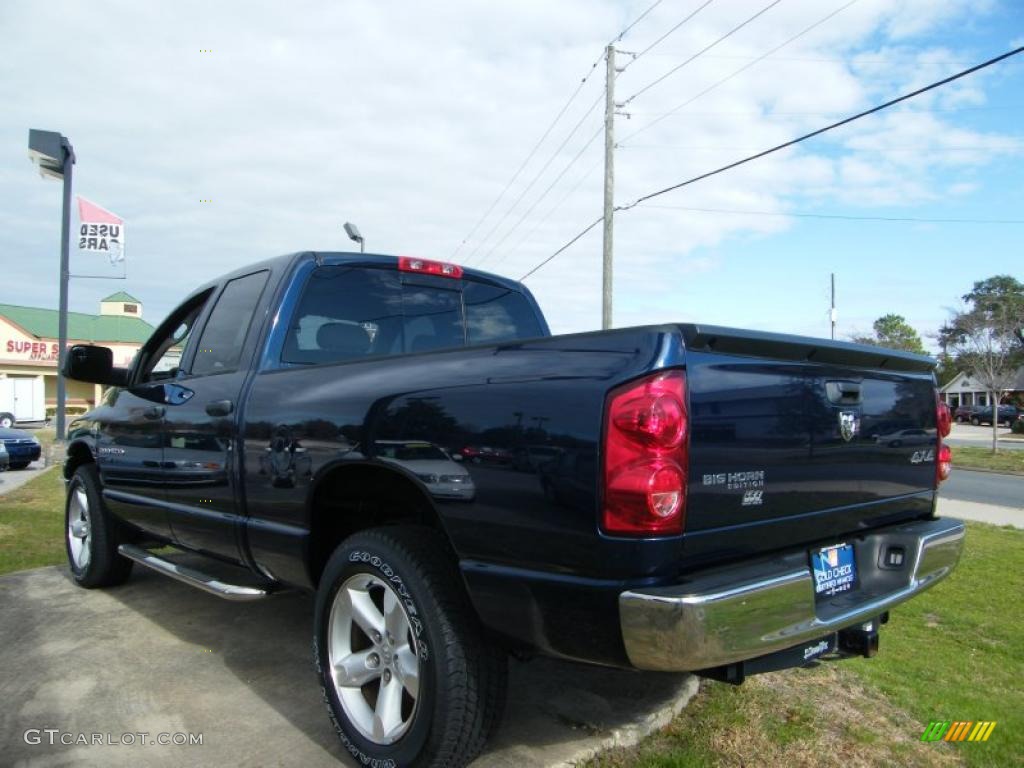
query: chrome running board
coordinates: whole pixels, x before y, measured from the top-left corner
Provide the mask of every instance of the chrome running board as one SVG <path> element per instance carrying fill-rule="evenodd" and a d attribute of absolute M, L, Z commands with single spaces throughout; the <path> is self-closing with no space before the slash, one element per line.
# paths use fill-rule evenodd
<path fill-rule="evenodd" d="M 227 600 L 236 601 L 249 601 L 261 599 L 268 596 L 271 592 L 260 588 L 226 583 L 190 567 L 169 561 L 135 545 L 122 544 L 117 548 L 120 555 L 167 576 Z"/>

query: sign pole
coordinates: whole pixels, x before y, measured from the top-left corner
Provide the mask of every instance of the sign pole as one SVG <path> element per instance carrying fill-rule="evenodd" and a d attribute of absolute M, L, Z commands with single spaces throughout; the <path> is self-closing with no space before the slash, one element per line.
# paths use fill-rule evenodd
<path fill-rule="evenodd" d="M 62 139 L 64 153 L 63 164 L 63 210 L 61 244 L 58 351 L 56 422 L 56 438 L 63 441 L 66 436 L 65 425 L 66 383 L 64 375 L 64 366 L 66 354 L 67 336 L 69 269 L 69 253 L 72 177 L 72 170 L 75 159 L 73 149 L 67 139 Z"/>

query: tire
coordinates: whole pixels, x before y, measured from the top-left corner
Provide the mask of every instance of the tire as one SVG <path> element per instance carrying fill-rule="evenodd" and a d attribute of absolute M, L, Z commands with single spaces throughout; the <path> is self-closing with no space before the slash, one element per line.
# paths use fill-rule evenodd
<path fill-rule="evenodd" d="M 320 685 L 330 717 L 345 749 L 361 764 L 387 766 L 464 766 L 480 753 L 488 736 L 497 728 L 504 702 L 507 671 L 504 653 L 488 645 L 466 595 L 446 539 L 434 530 L 416 526 L 395 526 L 361 532 L 344 541 L 332 555 L 322 575 L 316 597 L 313 652 Z M 386 702 L 379 717 L 376 712 L 378 702 Z"/>
<path fill-rule="evenodd" d="M 123 583 L 129 578 L 133 562 L 117 554 L 118 536 L 118 525 L 103 502 L 99 477 L 95 465 L 90 463 L 78 467 L 68 485 L 65 507 L 65 536 L 66 552 L 72 576 L 78 585 L 87 588 L 107 587 Z"/>
<path fill-rule="evenodd" d="M 19 470 L 24 469 L 28 467 L 30 462 L 11 462 L 8 467 L 13 470 Z"/>
<path fill-rule="evenodd" d="M 976 417 L 971 417 L 970 422 L 971 424 L 975 426 L 979 426 L 980 424 L 980 420 Z"/>
<path fill-rule="evenodd" d="M 14 426 L 15 420 L 12 414 L 4 412 L 5 413 L 0 413 L 0 428 L 11 428 Z"/>

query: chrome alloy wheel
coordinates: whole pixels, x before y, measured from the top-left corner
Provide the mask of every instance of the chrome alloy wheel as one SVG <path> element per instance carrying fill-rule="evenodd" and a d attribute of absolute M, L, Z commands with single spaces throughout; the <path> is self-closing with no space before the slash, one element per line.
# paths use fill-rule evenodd
<path fill-rule="evenodd" d="M 330 671 L 340 703 L 350 722 L 366 738 L 379 745 L 393 744 L 407 732 L 414 719 L 420 691 L 420 666 L 417 643 L 408 615 L 398 595 L 385 581 L 371 574 L 361 573 L 349 578 L 340 586 L 331 605 L 327 640 Z"/>
<path fill-rule="evenodd" d="M 68 547 L 75 568 L 79 571 L 84 571 L 89 564 L 91 549 L 91 521 L 88 496 L 85 488 L 78 482 L 72 490 L 68 511 L 67 534 Z"/>

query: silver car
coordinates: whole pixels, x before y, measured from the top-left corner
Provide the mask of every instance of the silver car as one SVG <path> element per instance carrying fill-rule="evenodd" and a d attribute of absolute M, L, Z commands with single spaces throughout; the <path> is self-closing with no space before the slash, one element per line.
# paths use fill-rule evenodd
<path fill-rule="evenodd" d="M 475 486 L 468 470 L 454 461 L 443 449 L 429 442 L 415 441 L 382 440 L 375 443 L 375 451 L 378 458 L 401 466 L 416 475 L 426 486 L 433 497 L 441 499 L 456 499 L 470 501 L 475 498 Z"/>

